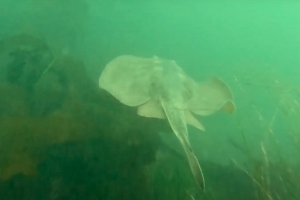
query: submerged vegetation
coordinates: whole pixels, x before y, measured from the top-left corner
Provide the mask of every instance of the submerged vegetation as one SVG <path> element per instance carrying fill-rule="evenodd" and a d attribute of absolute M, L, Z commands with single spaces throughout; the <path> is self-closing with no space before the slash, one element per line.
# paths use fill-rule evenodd
<path fill-rule="evenodd" d="M 245 163 L 232 159 L 230 165 L 223 165 L 200 159 L 206 176 L 207 188 L 203 194 L 199 192 L 190 172 L 188 164 L 181 152 L 175 152 L 160 140 L 158 132 L 171 132 L 166 121 L 139 117 L 135 109 L 121 104 L 105 91 L 101 90 L 87 76 L 83 62 L 67 55 L 54 53 L 45 42 L 30 35 L 17 35 L 0 42 L 1 75 L 0 82 L 0 196 L 2 200 L 43 199 L 55 200 L 82 199 L 90 200 L 101 199 L 136 199 L 209 200 L 222 199 L 277 200 L 281 199 L 296 200 L 300 198 L 300 172 L 299 174 L 300 133 L 299 118 L 300 120 L 299 90 L 272 78 L 268 79 L 264 77 L 260 80 L 256 75 L 248 78 L 241 74 L 235 77 L 236 89 L 233 94 L 241 93 L 242 98 L 249 100 L 242 105 L 237 99 L 238 111 L 236 117 L 239 130 L 229 141 L 232 147 L 246 158 Z M 268 99 L 267 109 L 254 98 L 258 91 Z M 281 141 L 284 134 L 288 135 L 289 141 Z M 286 145 L 290 145 L 290 151 L 283 150 Z"/>
<path fill-rule="evenodd" d="M 242 152 L 248 161 L 246 167 L 241 167 L 238 163 L 234 162 L 237 168 L 245 172 L 252 181 L 255 188 L 256 199 L 262 200 L 299 199 L 300 195 L 300 184 L 299 180 L 300 176 L 299 169 L 300 165 L 299 154 L 299 143 L 300 133 L 299 120 L 300 118 L 299 89 L 294 87 L 291 81 L 290 85 L 282 80 L 284 79 L 277 78 L 276 74 L 269 70 L 267 74 L 260 74 L 254 71 L 254 74 L 248 73 L 247 76 L 239 75 L 240 78 L 235 77 L 236 82 L 242 94 L 248 100 L 247 105 L 251 106 L 250 112 L 245 116 L 240 116 L 239 120 L 247 117 L 246 121 L 238 121 L 239 129 L 239 133 L 243 141 L 240 143 L 233 141 L 230 142 L 236 149 Z M 259 93 L 265 95 L 264 99 L 265 103 L 256 103 L 254 97 Z M 250 137 L 256 137 L 255 143 L 251 141 Z M 249 121 L 252 125 L 251 129 L 249 126 Z M 252 148 L 256 145 L 256 149 Z"/>
<path fill-rule="evenodd" d="M 146 195 L 148 190 L 147 179 L 143 170 L 144 166 L 154 161 L 158 140 L 157 130 L 164 130 L 167 126 L 158 120 L 146 120 L 137 116 L 134 109 L 128 108 L 120 104 L 104 91 L 99 90 L 97 86 L 87 77 L 83 63 L 73 58 L 63 55 L 51 58 L 55 61 L 45 74 L 39 68 L 47 69 L 48 64 L 53 63 L 51 59 L 43 66 L 39 61 L 43 59 L 44 53 L 40 51 L 35 51 L 40 45 L 34 37 L 26 35 L 23 35 L 8 39 L 12 46 L 18 41 L 15 51 L 24 51 L 21 57 L 11 57 L 11 49 L 5 49 L 1 56 L 8 61 L 1 68 L 5 75 L 1 81 L 1 92 L 3 96 L 0 101 L 1 110 L 0 131 L 1 142 L 0 151 L 0 174 L 1 182 L 0 193 L 1 199 L 53 199 L 74 199 L 74 195 L 80 199 L 93 199 L 97 198 L 116 199 L 140 199 L 141 196 Z M 10 78 L 11 71 L 18 75 Z M 31 76 L 37 77 L 33 82 Z M 129 124 L 139 124 L 139 126 L 133 126 Z M 19 85 L 20 80 L 25 82 Z M 26 42 L 32 37 L 31 42 Z M 23 43 L 20 38 L 25 38 Z M 7 44 L 6 40 L 1 44 Z"/>

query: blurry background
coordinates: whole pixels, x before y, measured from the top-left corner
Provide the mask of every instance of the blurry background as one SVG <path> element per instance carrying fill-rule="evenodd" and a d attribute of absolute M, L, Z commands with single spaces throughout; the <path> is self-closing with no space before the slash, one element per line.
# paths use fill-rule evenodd
<path fill-rule="evenodd" d="M 0 0 L 0 40 L 18 33 L 30 33 L 43 39 L 59 52 L 72 55 L 84 61 L 88 74 L 96 86 L 100 75 L 107 62 L 120 55 L 125 54 L 148 57 L 155 55 L 169 59 L 173 59 L 194 79 L 200 81 L 213 76 L 218 76 L 230 86 L 233 92 L 238 112 L 231 116 L 221 113 L 207 117 L 199 118 L 206 128 L 206 132 L 201 132 L 189 126 L 191 143 L 200 161 L 207 160 L 227 165 L 233 162 L 242 163 L 249 162 L 249 154 L 260 160 L 265 160 L 267 155 L 269 161 L 283 161 L 289 163 L 298 163 L 300 146 L 298 141 L 300 137 L 298 123 L 300 119 L 299 113 L 300 35 L 300 3 L 293 1 L 228 1 L 224 2 L 218 1 L 211 2 L 205 1 L 164 1 L 76 0 Z M 166 136 L 165 140 L 172 141 L 174 136 Z"/>
<path fill-rule="evenodd" d="M 247 85 L 246 92 L 257 102 L 257 106 L 268 124 L 276 112 L 276 103 L 270 103 L 271 99 L 262 89 L 275 86 L 276 81 L 288 82 L 291 87 L 300 84 L 298 80 L 300 60 L 300 25 L 300 4 L 295 1 L 285 2 L 278 1 L 274 2 L 267 1 L 263 2 L 253 1 L 249 2 L 235 1 L 219 2 L 195 1 L 176 1 L 171 3 L 167 1 L 106 1 L 80 0 L 76 1 L 66 0 L 15 0 L 11 1 L 1 0 L 0 15 L 0 39 L 19 33 L 31 33 L 44 39 L 54 47 L 84 60 L 89 73 L 96 85 L 103 68 L 107 62 L 119 55 L 126 54 L 141 56 L 150 56 L 155 55 L 165 58 L 176 60 L 183 69 L 191 76 L 197 80 L 217 75 L 228 83 L 232 89 L 236 100 L 238 114 L 244 115 L 247 124 L 253 131 L 246 136 L 251 140 L 258 142 L 261 136 L 259 123 L 249 120 L 249 113 L 252 108 L 248 98 L 240 89 L 234 77 L 238 79 L 244 79 L 246 74 L 247 81 L 252 85 Z M 196 150 L 201 155 L 219 162 L 227 162 L 230 157 L 240 156 L 230 149 L 226 141 L 229 137 L 239 137 L 236 122 L 237 115 L 231 116 L 224 116 L 220 114 L 202 120 L 207 129 L 206 133 L 199 133 L 191 127 L 191 137 Z M 285 121 L 282 126 L 275 123 L 282 134 L 278 133 L 279 140 L 287 147 L 291 139 L 284 132 Z M 278 89 L 278 96 L 282 95 L 284 89 Z"/>

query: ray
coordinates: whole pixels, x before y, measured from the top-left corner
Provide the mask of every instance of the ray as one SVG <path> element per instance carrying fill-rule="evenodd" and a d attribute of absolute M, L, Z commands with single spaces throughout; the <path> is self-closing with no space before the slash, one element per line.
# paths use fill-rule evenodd
<path fill-rule="evenodd" d="M 109 92 L 122 103 L 129 106 L 134 106 L 138 107 L 137 114 L 141 116 L 164 119 L 168 121 L 172 129 L 182 146 L 186 154 L 191 171 L 200 189 L 204 191 L 205 183 L 201 168 L 189 142 L 187 124 L 189 124 L 203 131 L 205 130 L 204 126 L 195 118 L 193 114 L 205 116 L 210 115 L 220 110 L 223 110 L 232 114 L 235 110 L 235 105 L 233 101 L 232 93 L 228 86 L 221 80 L 215 77 L 209 80 L 198 83 L 191 78 L 179 67 L 175 61 L 163 59 L 156 56 L 149 58 L 145 58 L 128 55 L 122 55 L 109 62 L 104 69 L 99 79 L 99 87 Z"/>

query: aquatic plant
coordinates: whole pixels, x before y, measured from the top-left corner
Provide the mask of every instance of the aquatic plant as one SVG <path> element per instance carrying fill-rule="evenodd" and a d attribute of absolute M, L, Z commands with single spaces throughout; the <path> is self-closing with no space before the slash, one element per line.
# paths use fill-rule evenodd
<path fill-rule="evenodd" d="M 297 199 L 300 197 L 299 188 L 299 174 L 297 169 L 299 166 L 299 159 L 291 157 L 294 153 L 296 156 L 299 152 L 299 145 L 297 144 L 299 139 L 299 128 L 298 121 L 300 117 L 299 100 L 298 89 L 293 87 L 289 84 L 269 74 L 262 79 L 259 79 L 258 73 L 251 79 L 244 79 L 240 77 L 234 77 L 237 83 L 244 95 L 249 100 L 248 105 L 250 105 L 252 110 L 250 115 L 248 111 L 247 121 L 251 120 L 255 128 L 246 130 L 243 126 L 244 122 L 237 122 L 240 126 L 240 133 L 243 139 L 243 145 L 231 141 L 232 145 L 243 153 L 248 159 L 247 170 L 239 164 L 235 163 L 237 167 L 246 173 L 253 182 L 256 189 L 256 199 L 262 200 Z M 251 86 L 256 88 L 256 93 L 260 90 L 269 95 L 264 100 L 268 102 L 269 110 L 259 108 L 264 104 L 258 104 L 254 96 L 256 94 L 251 90 Z M 259 147 L 261 153 L 253 151 L 253 145 L 249 140 L 249 136 L 254 134 L 257 139 L 257 144 L 254 146 Z"/>
<path fill-rule="evenodd" d="M 83 63 L 69 56 L 61 56 L 56 59 L 47 72 L 42 74 L 30 91 L 21 85 L 5 80 L 0 85 L 0 92 L 6 96 L 0 99 L 1 106 L 0 117 L 0 136 L 1 140 L 0 151 L 0 197 L 19 199 L 25 198 L 36 199 L 71 199 L 74 194 L 71 190 L 76 190 L 75 194 L 79 197 L 94 199 L 95 197 L 104 199 L 153 199 L 150 193 L 151 189 L 144 168 L 155 160 L 155 154 L 159 140 L 157 130 L 169 130 L 168 126 L 162 121 L 153 119 L 147 120 L 137 116 L 134 109 L 120 104 L 110 95 L 103 91 L 99 91 L 98 87 L 88 77 L 85 71 Z M 33 194 L 20 192 L 25 188 Z M 81 176 L 92 175 L 84 181 Z M 20 183 L 18 187 L 14 187 L 15 181 Z M 94 182 L 93 189 L 87 188 Z M 77 163 L 74 167 L 71 163 Z"/>

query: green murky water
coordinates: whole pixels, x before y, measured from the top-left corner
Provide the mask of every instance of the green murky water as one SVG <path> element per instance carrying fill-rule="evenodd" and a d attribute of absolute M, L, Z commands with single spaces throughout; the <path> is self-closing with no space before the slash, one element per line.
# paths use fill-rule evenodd
<path fill-rule="evenodd" d="M 213 200 L 217 199 L 282 200 L 296 200 L 300 198 L 299 188 L 300 118 L 299 60 L 300 50 L 300 3 L 280 1 L 249 2 L 235 1 L 222 2 L 194 1 L 149 1 L 43 0 L 0 0 L 0 179 L 0 200 L 65 200 L 134 199 L 149 200 L 160 199 Z M 98 87 L 99 76 L 107 63 L 120 55 L 133 55 L 141 57 L 158 56 L 162 58 L 175 60 L 188 75 L 198 82 L 217 75 L 228 84 L 232 91 L 237 109 L 233 116 L 219 112 L 210 116 L 196 117 L 206 128 L 205 133 L 188 125 L 191 144 L 202 168 L 206 182 L 205 192 L 198 191 L 182 149 L 166 120 L 139 117 L 136 113 L 136 108 L 123 105 L 113 97 Z"/>

